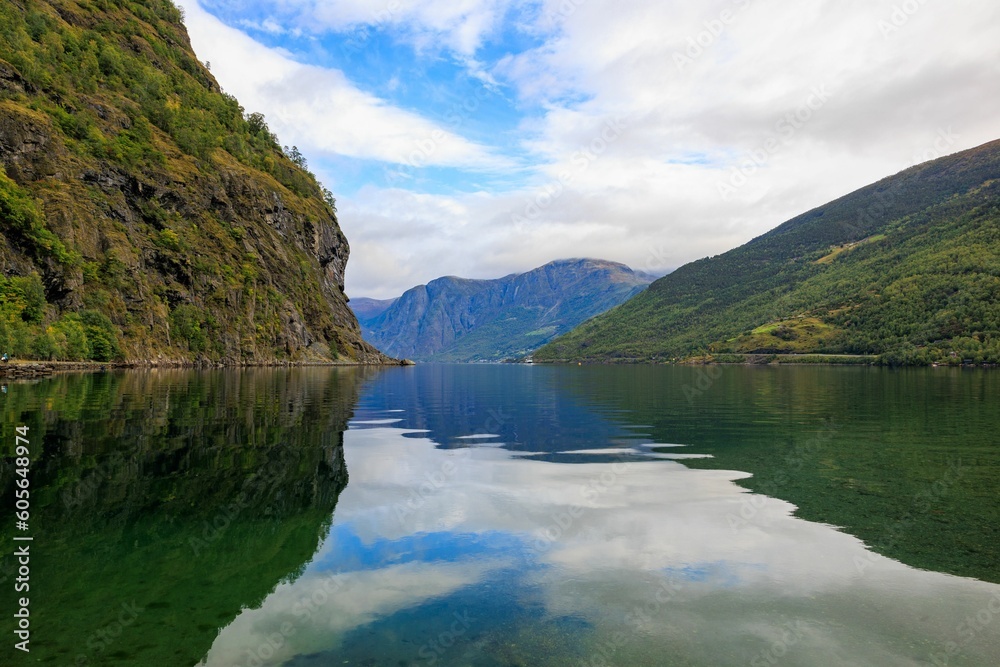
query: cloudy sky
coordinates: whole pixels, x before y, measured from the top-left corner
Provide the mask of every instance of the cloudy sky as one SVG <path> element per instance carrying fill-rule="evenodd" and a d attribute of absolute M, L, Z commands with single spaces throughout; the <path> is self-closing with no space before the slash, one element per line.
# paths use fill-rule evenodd
<path fill-rule="evenodd" d="M 658 273 L 738 245 L 809 209 L 913 164 L 1000 138 L 1000 5 L 990 0 L 701 0 L 181 0 L 195 49 L 224 87 L 250 111 L 261 111 L 284 145 L 298 145 L 315 173 L 337 196 L 341 224 L 353 248 L 346 284 L 349 296 L 390 297 L 441 275 L 493 278 L 565 257 L 596 256 Z"/>

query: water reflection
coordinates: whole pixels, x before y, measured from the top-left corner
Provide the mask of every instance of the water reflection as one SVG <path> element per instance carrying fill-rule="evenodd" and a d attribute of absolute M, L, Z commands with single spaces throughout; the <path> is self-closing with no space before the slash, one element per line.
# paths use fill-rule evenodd
<path fill-rule="evenodd" d="M 5 430 L 19 423 L 29 425 L 33 446 L 31 596 L 33 629 L 30 654 L 15 653 L 10 660 L 77 665 L 193 665 L 205 654 L 218 632 L 244 608 L 258 606 L 280 581 L 294 581 L 326 535 L 338 497 L 348 481 L 341 439 L 365 375 L 357 370 L 323 371 L 210 372 L 166 371 L 62 376 L 34 384 L 14 384 L 2 403 Z M 13 500 L 13 459 L 3 459 L 0 470 L 5 508 Z M 3 574 L 10 581 L 12 561 L 6 559 Z M 9 544 L 11 526 L 4 525 L 2 539 Z"/>
<path fill-rule="evenodd" d="M 593 450 L 657 447 L 663 455 L 686 460 L 691 454 L 712 455 L 710 459 L 684 461 L 691 467 L 752 472 L 740 485 L 796 504 L 801 517 L 842 527 L 883 554 L 915 566 L 1000 582 L 1000 449 L 1000 374 L 982 371 L 824 367 L 783 367 L 779 368 L 624 366 L 598 367 L 438 366 L 403 369 L 379 375 L 360 399 L 357 420 L 377 415 L 446 447 L 468 447 L 468 436 L 478 434 L 477 445 L 488 443 L 554 462 L 600 462 Z"/>
<path fill-rule="evenodd" d="M 736 485 L 747 473 L 695 469 L 655 456 L 660 444 L 651 413 L 628 428 L 625 409 L 588 409 L 586 375 L 566 380 L 565 369 L 535 374 L 527 384 L 510 381 L 535 369 L 495 370 L 432 368 L 386 372 L 366 387 L 344 446 L 352 481 L 342 495 L 331 532 L 299 579 L 279 585 L 258 609 L 248 609 L 220 633 L 203 665 L 300 665 L 847 665 L 994 664 L 1000 645 L 1000 591 L 997 585 L 914 569 L 871 552 L 857 537 L 793 517 L 790 503 L 750 493 Z M 793 437 L 832 441 L 814 402 Z M 991 621 L 972 628 L 961 621 L 982 612 Z M 735 427 L 732 421 L 705 425 L 711 433 Z M 747 412 L 770 422 L 767 411 Z"/>
<path fill-rule="evenodd" d="M 138 372 L 61 377 L 13 387 L 0 401 L 5 429 L 26 422 L 36 447 L 33 465 L 32 653 L 13 661 L 90 665 L 531 665 L 991 665 L 1000 653 L 1000 586 L 915 569 L 877 555 L 851 534 L 793 517 L 789 497 L 809 511 L 877 525 L 890 521 L 957 456 L 967 471 L 905 530 L 935 544 L 919 553 L 990 573 L 996 526 L 983 519 L 995 511 L 998 418 L 996 376 L 874 373 L 863 369 L 725 369 L 696 395 L 699 368 L 425 367 L 384 370 L 308 369 L 238 372 Z M 0 461 L 4 509 L 12 503 L 12 460 Z M 774 493 L 751 493 L 741 486 L 772 482 Z M 10 592 L 10 555 L 0 574 Z M 11 526 L 2 526 L 0 538 L 9 544 Z"/>
<path fill-rule="evenodd" d="M 1000 582 L 1000 460 L 1000 373 L 979 370 L 810 367 L 775 368 L 718 367 L 714 368 L 650 367 L 585 369 L 562 382 L 568 392 L 608 409 L 618 409 L 629 420 L 650 425 L 648 431 L 655 440 L 688 443 L 696 452 L 710 454 L 713 458 L 686 462 L 692 467 L 736 470 L 753 473 L 740 484 L 764 494 L 794 502 L 802 518 L 836 525 L 857 536 L 880 553 L 918 567 Z"/>
<path fill-rule="evenodd" d="M 628 412 L 596 402 L 570 389 L 575 373 L 566 368 L 543 368 L 514 365 L 423 365 L 413 369 L 393 369 L 376 377 L 361 397 L 352 427 L 362 428 L 385 425 L 385 420 L 392 420 L 394 426 L 413 432 L 413 437 L 426 437 L 448 449 L 491 443 L 513 451 L 527 452 L 546 460 L 572 462 L 600 459 L 576 453 L 602 449 L 610 445 L 651 444 L 645 427 L 617 418 Z"/>

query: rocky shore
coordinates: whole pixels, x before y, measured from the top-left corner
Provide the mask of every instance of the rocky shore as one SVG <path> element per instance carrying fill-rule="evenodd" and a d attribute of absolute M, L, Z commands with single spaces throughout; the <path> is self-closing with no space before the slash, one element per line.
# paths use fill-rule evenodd
<path fill-rule="evenodd" d="M 0 379 L 6 380 L 29 379 L 48 377 L 57 372 L 88 371 L 105 371 L 113 369 L 142 368 L 147 369 L 168 368 L 211 369 L 234 368 L 286 368 L 308 366 L 338 367 L 343 366 L 403 366 L 416 365 L 412 361 L 385 358 L 381 363 L 367 363 L 352 361 L 322 362 L 286 362 L 230 364 L 214 363 L 201 363 L 176 360 L 157 360 L 137 362 L 125 362 L 105 363 L 101 362 L 35 361 L 12 361 L 0 365 Z"/>
<path fill-rule="evenodd" d="M 108 364 L 81 362 L 8 362 L 0 365 L 0 378 L 7 379 L 30 379 L 50 376 L 57 371 L 92 370 L 100 370 L 110 368 Z"/>

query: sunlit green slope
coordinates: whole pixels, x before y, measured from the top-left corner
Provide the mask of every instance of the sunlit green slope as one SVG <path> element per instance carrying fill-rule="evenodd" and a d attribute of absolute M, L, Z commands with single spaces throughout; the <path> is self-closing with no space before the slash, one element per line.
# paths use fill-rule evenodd
<path fill-rule="evenodd" d="M 724 360 L 727 353 L 877 355 L 885 363 L 1000 362 L 1000 141 L 919 165 L 793 219 L 739 248 L 683 266 L 628 302 L 584 324 L 536 352 L 535 360 L 584 360 L 599 361 L 668 360 L 708 354 Z"/>

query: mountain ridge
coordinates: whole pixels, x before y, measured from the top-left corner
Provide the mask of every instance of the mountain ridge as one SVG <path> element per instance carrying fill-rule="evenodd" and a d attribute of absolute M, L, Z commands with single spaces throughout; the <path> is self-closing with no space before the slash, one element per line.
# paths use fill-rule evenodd
<path fill-rule="evenodd" d="M 559 332 L 567 330 L 575 324 L 621 302 L 645 287 L 654 277 L 615 262 L 585 258 L 572 258 L 553 262 L 524 273 L 514 273 L 490 280 L 444 276 L 412 288 L 386 306 L 384 301 L 356 298 L 351 300 L 351 306 L 360 301 L 356 309 L 365 339 L 392 355 L 423 361 L 495 361 L 527 354 Z"/>
<path fill-rule="evenodd" d="M 386 299 L 375 299 L 363 297 L 352 297 L 349 303 L 351 308 L 355 313 L 359 321 L 373 319 L 382 313 L 398 300 L 398 298 Z"/>

